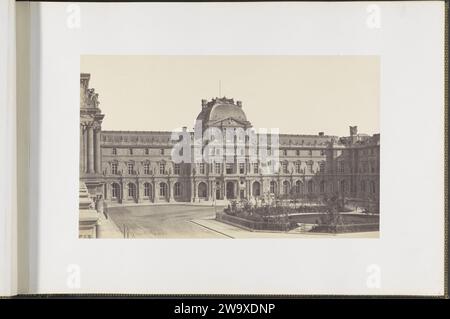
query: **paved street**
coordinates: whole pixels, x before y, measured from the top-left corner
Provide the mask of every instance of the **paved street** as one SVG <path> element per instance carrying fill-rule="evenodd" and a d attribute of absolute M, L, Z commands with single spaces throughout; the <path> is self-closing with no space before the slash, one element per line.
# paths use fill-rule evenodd
<path fill-rule="evenodd" d="M 193 219 L 206 219 L 215 217 L 214 207 L 208 206 L 174 205 L 157 205 L 153 206 L 116 207 L 108 209 L 108 215 L 122 231 L 126 227 L 130 238 L 228 238 L 219 233 L 192 222 Z"/>
<path fill-rule="evenodd" d="M 155 206 L 140 206 L 118 207 L 109 208 L 108 213 L 109 217 L 118 227 L 123 232 L 125 228 L 129 238 L 315 238 L 319 237 L 360 238 L 378 238 L 380 232 L 351 233 L 332 235 L 334 234 L 323 234 L 299 232 L 294 230 L 287 233 L 279 232 L 254 232 L 220 222 L 215 220 L 215 216 L 214 207 L 208 206 L 174 205 L 159 205 Z"/>

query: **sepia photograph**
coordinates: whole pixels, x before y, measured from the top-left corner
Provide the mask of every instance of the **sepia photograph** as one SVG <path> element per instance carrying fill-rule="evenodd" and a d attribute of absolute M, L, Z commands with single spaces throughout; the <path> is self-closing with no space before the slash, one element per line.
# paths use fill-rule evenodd
<path fill-rule="evenodd" d="M 446 42 L 447 6 L 441 1 L 391 2 L 153 2 L 57 2 L 0 0 L 0 39 L 7 40 L 0 53 L 0 86 L 1 140 L 5 148 L 0 158 L 4 173 L 0 184 L 3 208 L 0 212 L 4 233 L 0 238 L 0 298 L 29 296 L 36 298 L 132 297 L 157 300 L 178 299 L 165 310 L 170 318 L 173 314 L 212 316 L 224 313 L 280 314 L 285 308 L 268 299 L 291 303 L 295 299 L 447 297 L 448 228 L 446 135 L 448 128 Z"/>
<path fill-rule="evenodd" d="M 379 238 L 379 169 L 380 165 L 379 102 L 379 59 L 375 56 L 324 56 L 320 57 L 298 56 L 82 56 L 80 80 L 80 202 L 79 238 L 302 238 L 328 237 Z"/>

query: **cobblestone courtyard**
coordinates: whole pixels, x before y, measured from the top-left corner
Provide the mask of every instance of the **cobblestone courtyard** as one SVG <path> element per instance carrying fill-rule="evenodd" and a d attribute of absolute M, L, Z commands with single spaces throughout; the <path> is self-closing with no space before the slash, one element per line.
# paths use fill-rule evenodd
<path fill-rule="evenodd" d="M 127 233 L 129 238 L 303 238 L 326 237 L 363 238 L 379 238 L 379 232 L 352 233 L 336 235 L 298 232 L 294 230 L 286 233 L 280 232 L 254 232 L 230 225 L 214 220 L 215 216 L 215 209 L 222 211 L 223 207 L 200 206 L 188 205 L 152 205 L 147 206 L 112 207 L 108 209 L 108 216 L 117 226 L 121 231 Z"/>

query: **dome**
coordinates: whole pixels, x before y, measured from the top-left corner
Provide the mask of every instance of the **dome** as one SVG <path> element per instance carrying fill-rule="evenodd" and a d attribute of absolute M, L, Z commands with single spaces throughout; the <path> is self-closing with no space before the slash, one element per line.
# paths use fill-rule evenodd
<path fill-rule="evenodd" d="M 231 104 L 216 104 L 212 109 L 210 112 L 209 117 L 209 121 L 218 121 L 224 119 L 230 118 L 230 117 L 239 121 L 243 121 L 243 122 L 247 121 L 246 115 L 245 114 L 241 107 Z"/>
<path fill-rule="evenodd" d="M 208 102 L 205 100 L 202 101 L 202 110 L 198 116 L 196 120 L 202 120 L 205 124 L 208 123 L 210 124 L 231 118 L 236 121 L 248 124 L 247 117 L 242 109 L 242 105 L 240 101 L 236 101 L 236 104 L 233 99 L 229 99 L 225 98 L 217 98 L 212 100 Z"/>

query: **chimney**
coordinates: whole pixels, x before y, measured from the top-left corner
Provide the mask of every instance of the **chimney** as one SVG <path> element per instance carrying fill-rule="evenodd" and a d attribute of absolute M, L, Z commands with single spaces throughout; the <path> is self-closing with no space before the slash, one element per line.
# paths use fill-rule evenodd
<path fill-rule="evenodd" d="M 187 132 L 187 127 L 185 126 L 183 126 L 182 129 L 183 132 Z"/>
<path fill-rule="evenodd" d="M 324 132 L 319 132 L 318 135 L 320 136 L 324 136 Z"/>
<path fill-rule="evenodd" d="M 238 101 L 240 100 L 236 101 L 236 105 L 239 107 L 242 107 L 242 101 Z"/>
<path fill-rule="evenodd" d="M 207 107 L 207 100 L 206 99 L 202 99 L 201 101 L 202 105 L 202 109 L 206 107 Z"/>

